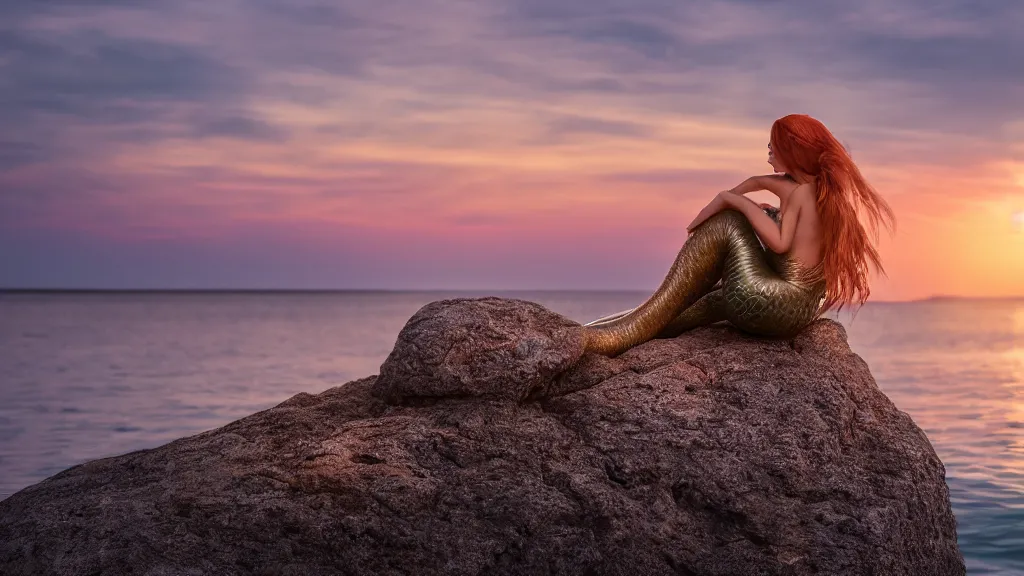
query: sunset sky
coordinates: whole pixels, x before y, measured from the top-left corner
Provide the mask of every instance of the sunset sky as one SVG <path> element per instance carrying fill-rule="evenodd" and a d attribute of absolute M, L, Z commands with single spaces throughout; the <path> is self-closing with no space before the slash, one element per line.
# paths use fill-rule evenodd
<path fill-rule="evenodd" d="M 888 277 L 874 280 L 872 300 L 908 300 L 936 295 L 1024 296 L 1024 18 L 1024 3 L 1014 1 L 688 2 L 673 0 L 372 0 L 337 2 L 292 0 L 47 0 L 0 1 L 0 288 L 618 289 L 654 290 L 686 237 L 685 226 L 714 195 L 754 174 L 769 173 L 765 150 L 772 120 L 795 111 L 819 118 L 848 146 L 864 174 L 896 210 L 896 236 L 881 235 L 881 248 Z"/>

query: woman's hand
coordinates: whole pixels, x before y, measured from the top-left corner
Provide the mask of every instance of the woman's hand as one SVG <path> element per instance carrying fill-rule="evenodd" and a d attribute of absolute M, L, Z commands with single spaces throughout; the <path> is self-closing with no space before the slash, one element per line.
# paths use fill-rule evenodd
<path fill-rule="evenodd" d="M 730 191 L 726 190 L 721 192 L 706 206 L 700 212 L 687 227 L 688 233 L 692 233 L 696 227 L 715 214 L 729 207 L 729 199 L 732 195 Z"/>

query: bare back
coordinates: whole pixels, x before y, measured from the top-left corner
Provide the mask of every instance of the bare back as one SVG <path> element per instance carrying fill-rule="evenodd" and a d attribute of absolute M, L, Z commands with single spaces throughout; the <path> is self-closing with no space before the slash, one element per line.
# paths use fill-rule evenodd
<path fill-rule="evenodd" d="M 790 215 L 796 214 L 799 206 L 799 213 L 797 217 L 795 234 L 789 254 L 807 268 L 812 268 L 820 263 L 822 256 L 822 227 L 815 196 L 815 185 L 813 181 L 809 183 L 799 184 L 791 190 L 788 194 L 780 195 L 780 209 L 783 219 Z"/>

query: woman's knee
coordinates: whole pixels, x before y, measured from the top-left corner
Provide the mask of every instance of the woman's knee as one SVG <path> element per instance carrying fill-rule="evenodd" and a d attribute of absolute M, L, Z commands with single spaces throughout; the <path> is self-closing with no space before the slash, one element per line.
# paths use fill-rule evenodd
<path fill-rule="evenodd" d="M 714 220 L 732 224 L 741 223 L 749 224 L 749 223 L 745 215 L 741 212 L 735 209 L 730 208 L 720 211 L 708 219 L 710 220 Z"/>
<path fill-rule="evenodd" d="M 708 218 L 695 229 L 692 231 L 691 236 L 699 236 L 710 235 L 723 238 L 727 237 L 736 231 L 741 230 L 744 224 L 750 225 L 743 214 L 733 209 L 727 209 L 716 213 Z"/>
<path fill-rule="evenodd" d="M 746 217 L 743 213 L 733 209 L 727 209 L 719 212 L 708 218 L 702 226 L 705 229 L 718 231 L 723 233 L 748 232 L 753 233 L 753 229 Z"/>

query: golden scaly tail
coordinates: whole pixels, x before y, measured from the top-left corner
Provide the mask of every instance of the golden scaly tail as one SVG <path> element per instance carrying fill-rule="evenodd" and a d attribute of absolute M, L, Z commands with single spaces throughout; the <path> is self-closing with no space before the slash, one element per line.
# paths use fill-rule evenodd
<path fill-rule="evenodd" d="M 584 326 L 585 350 L 613 356 L 655 337 L 671 337 L 689 329 L 726 319 L 744 331 L 763 336 L 793 336 L 818 315 L 825 284 L 820 265 L 813 270 L 808 270 L 787 255 L 779 255 L 763 248 L 748 220 L 741 212 L 729 209 L 715 214 L 695 229 L 684 244 L 660 287 L 640 306 L 592 321 Z M 767 213 L 779 222 L 777 210 L 767 209 Z"/>

